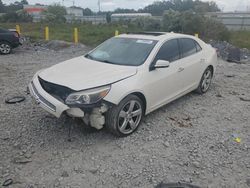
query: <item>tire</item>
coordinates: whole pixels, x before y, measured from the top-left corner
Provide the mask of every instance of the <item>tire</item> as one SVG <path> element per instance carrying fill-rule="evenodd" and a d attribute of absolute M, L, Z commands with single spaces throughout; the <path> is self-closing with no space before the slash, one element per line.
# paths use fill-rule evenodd
<path fill-rule="evenodd" d="M 0 41 L 0 54 L 6 55 L 11 53 L 12 49 L 12 46 L 10 45 L 11 44 L 5 41 Z"/>
<path fill-rule="evenodd" d="M 213 72 L 211 67 L 208 67 L 204 72 L 202 76 L 201 80 L 199 84 L 199 86 L 196 90 L 197 93 L 202 94 L 206 93 L 209 89 L 210 88 L 213 76 Z"/>
<path fill-rule="evenodd" d="M 106 128 L 112 133 L 117 136 L 122 137 L 127 136 L 131 134 L 137 130 L 139 126 L 145 111 L 144 106 L 144 105 L 141 99 L 135 95 L 128 95 L 127 97 L 122 100 L 119 104 L 119 105 L 112 107 L 105 115 L 106 124 Z"/>

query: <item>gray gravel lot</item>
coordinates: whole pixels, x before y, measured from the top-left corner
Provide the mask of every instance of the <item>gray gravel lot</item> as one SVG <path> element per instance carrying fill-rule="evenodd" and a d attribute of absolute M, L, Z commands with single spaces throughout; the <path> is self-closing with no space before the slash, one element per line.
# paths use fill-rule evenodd
<path fill-rule="evenodd" d="M 250 101 L 250 63 L 242 64 L 229 63 L 220 60 L 215 79 L 210 91 L 202 96 L 194 93 L 189 94 L 174 102 L 154 112 L 147 116 L 136 133 L 126 138 L 116 138 L 105 130 L 96 131 L 83 127 L 81 122 L 64 117 L 57 119 L 50 115 L 34 104 L 28 95 L 23 103 L 12 105 L 5 104 L 4 99 L 9 96 L 18 94 L 25 95 L 26 87 L 35 72 L 64 60 L 84 54 L 89 49 L 83 46 L 66 48 L 59 51 L 24 46 L 15 50 L 13 54 L 6 56 L 0 56 L 0 188 L 4 180 L 13 178 L 13 183 L 10 187 L 33 188 L 48 187 L 109 187 L 152 187 L 161 182 L 189 182 L 202 187 L 210 187 L 241 188 L 250 187 Z M 73 124 L 72 142 L 67 142 L 68 124 Z M 241 144 L 234 141 L 233 134 L 237 134 L 241 139 Z"/>

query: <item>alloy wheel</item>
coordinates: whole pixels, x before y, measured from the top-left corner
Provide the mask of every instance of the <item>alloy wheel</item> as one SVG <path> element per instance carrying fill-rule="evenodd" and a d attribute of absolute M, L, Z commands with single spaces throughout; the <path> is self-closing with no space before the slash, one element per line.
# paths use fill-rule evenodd
<path fill-rule="evenodd" d="M 201 86 L 202 91 L 205 92 L 208 90 L 211 84 L 212 78 L 212 74 L 211 69 L 207 69 L 205 73 L 204 74 L 203 80 Z"/>
<path fill-rule="evenodd" d="M 118 119 L 118 128 L 121 133 L 125 134 L 129 134 L 136 130 L 139 124 L 142 117 L 143 112 L 141 104 L 137 101 L 135 100 L 131 100 L 123 106 L 119 114 Z"/>
<path fill-rule="evenodd" d="M 0 52 L 3 54 L 9 54 L 11 50 L 11 48 L 9 44 L 3 43 L 1 44 L 0 45 Z"/>

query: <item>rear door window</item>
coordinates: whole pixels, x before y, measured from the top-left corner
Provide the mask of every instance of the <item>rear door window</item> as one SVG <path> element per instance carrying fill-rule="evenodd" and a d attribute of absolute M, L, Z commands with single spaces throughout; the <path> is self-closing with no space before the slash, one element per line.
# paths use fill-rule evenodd
<path fill-rule="evenodd" d="M 200 45 L 195 41 L 194 41 L 196 45 L 197 52 L 201 51 L 202 49 Z"/>
<path fill-rule="evenodd" d="M 193 39 L 185 38 L 181 38 L 180 41 L 182 56 L 182 58 L 184 58 L 194 54 L 201 50 L 201 49 L 200 45 L 198 48 L 197 45 L 198 45 Z M 200 50 L 199 48 L 200 46 Z"/>
<path fill-rule="evenodd" d="M 7 31 L 8 30 L 2 29 L 0 27 L 0 33 L 6 33 Z"/>

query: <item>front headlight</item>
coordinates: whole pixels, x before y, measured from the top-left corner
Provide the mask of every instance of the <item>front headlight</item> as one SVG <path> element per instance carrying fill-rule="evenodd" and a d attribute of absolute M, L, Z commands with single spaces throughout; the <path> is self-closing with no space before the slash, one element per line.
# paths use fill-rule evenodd
<path fill-rule="evenodd" d="M 91 89 L 83 91 L 70 94 L 67 98 L 65 102 L 69 105 L 78 104 L 93 104 L 98 102 L 106 96 L 110 90 L 111 86 L 102 86 L 104 87 L 94 88 L 96 89 Z"/>

